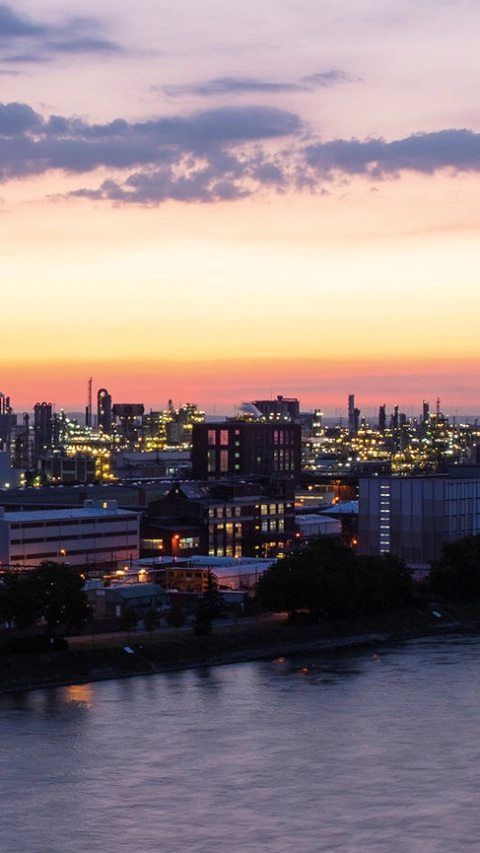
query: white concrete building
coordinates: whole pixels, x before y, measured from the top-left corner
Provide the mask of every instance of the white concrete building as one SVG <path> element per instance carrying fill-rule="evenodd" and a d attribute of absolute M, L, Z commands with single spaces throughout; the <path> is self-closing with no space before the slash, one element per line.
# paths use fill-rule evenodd
<path fill-rule="evenodd" d="M 0 559 L 2 566 L 15 565 L 33 567 L 45 560 L 60 561 L 79 567 L 97 565 L 113 566 L 120 561 L 131 561 L 139 557 L 139 536 L 140 517 L 136 512 L 119 509 L 116 501 L 105 501 L 87 500 L 82 508 L 29 511 L 7 511 L 0 506 Z"/>

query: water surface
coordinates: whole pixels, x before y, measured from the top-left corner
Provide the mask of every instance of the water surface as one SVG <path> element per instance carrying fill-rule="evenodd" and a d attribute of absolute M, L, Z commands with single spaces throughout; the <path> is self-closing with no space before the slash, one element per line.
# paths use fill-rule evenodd
<path fill-rule="evenodd" d="M 464 853 L 478 850 L 480 835 L 480 639 L 444 638 L 414 642 L 397 648 L 362 650 L 135 678 L 0 697 L 1 751 L 1 849 L 8 853 L 258 853 Z"/>

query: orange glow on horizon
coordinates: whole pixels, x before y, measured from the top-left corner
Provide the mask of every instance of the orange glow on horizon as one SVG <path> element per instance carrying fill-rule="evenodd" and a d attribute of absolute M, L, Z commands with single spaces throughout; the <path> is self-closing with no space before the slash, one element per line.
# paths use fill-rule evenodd
<path fill-rule="evenodd" d="M 116 402 L 143 402 L 147 409 L 165 409 L 170 398 L 176 406 L 191 401 L 207 411 L 230 415 L 241 402 L 281 395 L 298 397 L 304 411 L 321 408 L 325 411 L 345 407 L 348 394 L 354 393 L 359 408 L 376 407 L 382 404 L 420 408 L 423 399 L 428 399 L 432 405 L 437 396 L 441 398 L 443 411 L 460 408 L 461 413 L 475 413 L 479 407 L 478 384 L 478 359 L 436 359 L 417 361 L 400 359 L 366 360 L 262 359 L 241 358 L 221 361 L 171 362 L 144 363 L 137 361 L 97 363 L 8 363 L 2 371 L 2 392 L 9 396 L 15 412 L 30 410 L 37 401 L 50 401 L 59 409 L 81 412 L 86 405 L 88 377 L 93 376 L 93 405 L 96 410 L 96 394 L 99 388 L 106 387 Z"/>

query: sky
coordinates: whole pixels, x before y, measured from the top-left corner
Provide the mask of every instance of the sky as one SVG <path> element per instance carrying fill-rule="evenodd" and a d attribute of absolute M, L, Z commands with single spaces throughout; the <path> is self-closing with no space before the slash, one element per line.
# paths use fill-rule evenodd
<path fill-rule="evenodd" d="M 477 377 L 480 363 L 479 313 L 480 135 L 478 39 L 480 0 L 265 0 L 135 0 L 76 0 L 16 0 L 15 5 L 0 4 L 0 279 L 1 285 L 0 388 L 18 412 L 44 400 L 66 410 L 85 407 L 89 377 L 95 390 L 107 387 L 115 402 L 141 402 L 154 409 L 191 402 L 210 412 L 232 414 L 241 402 L 279 395 L 299 397 L 302 410 L 343 411 L 352 392 L 361 411 L 382 405 L 420 412 L 423 398 L 447 413 L 480 411 Z"/>

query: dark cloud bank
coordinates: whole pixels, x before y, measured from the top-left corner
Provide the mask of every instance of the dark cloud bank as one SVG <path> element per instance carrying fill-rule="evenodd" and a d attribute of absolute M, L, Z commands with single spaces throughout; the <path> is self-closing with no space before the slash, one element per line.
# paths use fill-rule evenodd
<path fill-rule="evenodd" d="M 53 56 L 61 54 L 72 55 L 90 54 L 105 55 L 122 53 L 121 46 L 103 36 L 101 23 L 96 18 L 76 16 L 65 19 L 58 25 L 45 24 L 17 13 L 14 8 L 5 4 L 0 4 L 0 63 L 10 65 L 22 65 L 26 63 L 37 63 L 48 62 Z"/>
<path fill-rule="evenodd" d="M 382 139 L 311 141 L 299 116 L 279 108 L 254 106 L 226 107 L 198 112 L 188 116 L 162 117 L 142 122 L 129 122 L 121 118 L 105 124 L 90 124 L 83 119 L 54 116 L 45 119 L 25 103 L 0 104 L 0 182 L 6 182 L 59 170 L 77 179 L 101 168 L 111 172 L 111 177 L 95 189 L 74 189 L 69 195 L 142 204 L 159 204 L 170 199 L 192 202 L 208 202 L 245 197 L 266 188 L 279 192 L 306 187 L 315 190 L 357 176 L 377 181 L 399 176 L 405 171 L 431 175 L 440 170 L 460 171 L 480 171 L 480 135 L 470 130 L 449 130 L 415 135 L 389 142 Z"/>

